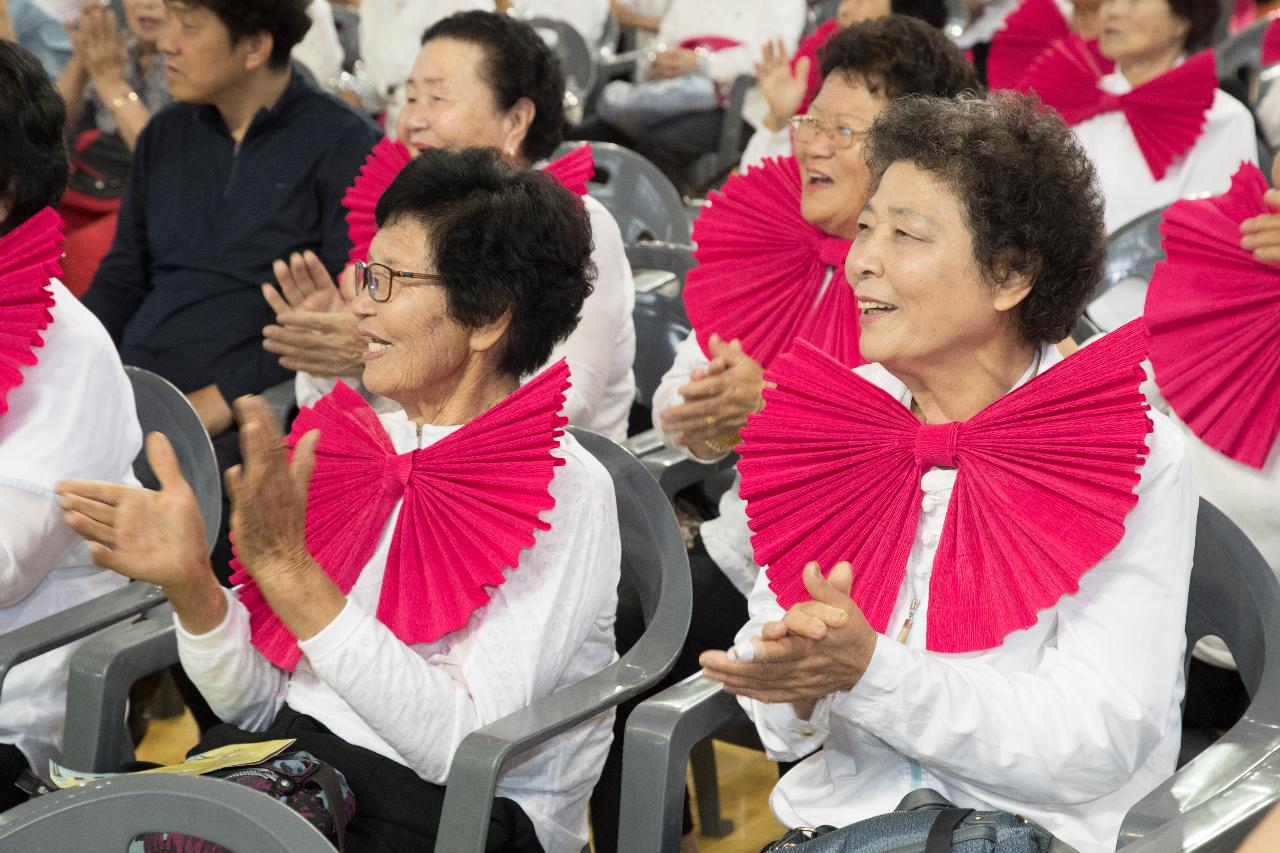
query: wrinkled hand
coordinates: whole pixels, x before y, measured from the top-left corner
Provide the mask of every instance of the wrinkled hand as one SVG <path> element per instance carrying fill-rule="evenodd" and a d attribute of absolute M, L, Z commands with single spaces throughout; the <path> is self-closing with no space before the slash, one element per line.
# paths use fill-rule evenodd
<path fill-rule="evenodd" d="M 356 319 L 349 307 L 355 296 L 354 268 L 350 267 L 342 274 L 340 284 L 335 284 L 318 257 L 310 250 L 290 256 L 290 261 L 276 260 L 273 267 L 280 289 L 264 283 L 262 287 L 263 296 L 276 314 L 276 324 L 263 327 L 264 349 L 278 356 L 281 367 L 323 377 L 359 374 L 363 368 L 361 356 L 365 349 L 364 341 L 356 334 Z"/>
<path fill-rule="evenodd" d="M 118 30 L 115 14 L 109 8 L 96 4 L 90 4 L 83 8 L 78 22 L 70 30 L 74 52 L 98 88 L 104 88 L 111 84 L 123 83 L 127 59 L 124 37 Z"/>
<path fill-rule="evenodd" d="M 319 570 L 306 548 L 306 521 L 307 489 L 315 464 L 315 451 L 320 434 L 318 430 L 309 431 L 297 444 L 292 461 L 287 459 L 283 435 L 270 409 L 261 397 L 248 396 L 237 399 L 234 407 L 240 423 L 240 447 L 243 463 L 228 469 L 223 480 L 232 505 L 231 528 L 238 556 L 247 573 L 261 584 L 264 574 Z"/>
<path fill-rule="evenodd" d="M 684 401 L 681 405 L 668 407 L 659 414 L 664 432 L 679 436 L 676 440 L 696 454 L 706 457 L 720 454 L 733 446 L 749 414 L 760 411 L 763 406 L 762 394 L 765 384 L 761 366 L 744 353 L 738 339 L 727 343 L 714 333 L 708 343 L 712 360 L 706 368 L 692 371 L 691 381 L 677 391 Z"/>
<path fill-rule="evenodd" d="M 785 42 L 775 38 L 766 43 L 761 61 L 754 65 L 759 87 L 770 107 L 766 122 L 768 128 L 776 132 L 782 129 L 790 118 L 800 111 L 807 89 L 811 62 L 808 57 L 800 57 L 793 73 Z"/>
<path fill-rule="evenodd" d="M 810 563 L 804 568 L 804 583 L 813 600 L 800 603 L 788 610 L 782 620 L 764 624 L 760 636 L 753 641 L 754 656 L 752 661 L 734 661 L 723 651 L 706 651 L 699 657 L 705 676 L 724 684 L 726 692 L 768 703 L 793 702 L 811 712 L 814 701 L 829 694 L 853 689 L 867 671 L 878 637 L 850 596 L 853 572 L 849 563 L 837 563 L 828 578 L 823 578 L 817 563 Z"/>
<path fill-rule="evenodd" d="M 1242 234 L 1241 247 L 1253 253 L 1254 258 L 1260 261 L 1280 264 L 1280 213 L 1271 213 L 1253 217 L 1241 223 L 1240 230 Z M 1272 208 L 1280 209 L 1280 189 L 1274 188 L 1265 193 L 1264 202 Z M 1273 187 L 1280 187 L 1280 157 L 1273 165 L 1271 176 Z"/>
<path fill-rule="evenodd" d="M 683 48 L 671 48 L 656 54 L 648 69 L 648 78 L 655 80 L 674 79 L 695 72 L 698 67 L 697 55 L 695 51 Z"/>
<path fill-rule="evenodd" d="M 194 493 L 182 475 L 171 444 L 163 434 L 151 432 L 146 441 L 147 458 L 161 485 L 158 491 L 99 481 L 70 480 L 59 483 L 56 488 L 66 524 L 90 543 L 90 551 L 95 564 L 134 579 L 175 590 L 203 577 L 211 577 L 203 520 Z"/>

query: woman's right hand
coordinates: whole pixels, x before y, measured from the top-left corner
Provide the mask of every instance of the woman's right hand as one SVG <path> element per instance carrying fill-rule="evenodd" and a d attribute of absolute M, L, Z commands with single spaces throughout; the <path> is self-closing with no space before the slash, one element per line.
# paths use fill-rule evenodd
<path fill-rule="evenodd" d="M 766 128 L 775 132 L 782 130 L 790 118 L 800 111 L 807 89 L 811 61 L 808 57 L 800 57 L 793 72 L 790 65 L 790 59 L 785 43 L 775 38 L 766 43 L 761 61 L 754 65 L 759 87 L 769 106 L 769 112 L 765 120 Z"/>
<path fill-rule="evenodd" d="M 119 31 L 114 13 L 109 8 L 96 4 L 89 4 L 82 9 L 80 19 L 71 31 L 75 55 L 99 88 L 109 88 L 114 84 L 124 85 L 127 57 L 123 37 Z"/>
<path fill-rule="evenodd" d="M 680 405 L 667 407 L 659 414 L 664 432 L 679 436 L 677 441 L 699 457 L 708 458 L 722 455 L 737 443 L 739 431 L 746 423 L 747 416 L 759 411 L 763 405 L 762 393 L 765 386 L 762 367 L 743 352 L 740 341 L 725 342 L 716 334 L 707 342 L 713 359 L 706 368 L 693 371 L 689 382 L 677 391 L 683 401 Z"/>
<path fill-rule="evenodd" d="M 287 369 L 322 377 L 359 375 L 364 367 L 360 356 L 367 347 L 356 331 L 356 320 L 349 307 L 355 296 L 354 270 L 350 266 L 343 274 L 341 284 L 336 284 L 314 252 L 294 253 L 288 261 L 276 260 L 272 266 L 280 288 L 264 283 L 262 289 L 264 297 L 276 315 L 276 323 L 263 328 L 264 348 L 279 357 L 280 364 Z"/>

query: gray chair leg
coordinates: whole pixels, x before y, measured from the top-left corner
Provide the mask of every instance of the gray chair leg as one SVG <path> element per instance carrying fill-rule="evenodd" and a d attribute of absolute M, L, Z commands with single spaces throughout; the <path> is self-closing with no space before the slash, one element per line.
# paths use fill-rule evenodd
<path fill-rule="evenodd" d="M 712 738 L 708 737 L 694 745 L 690 751 L 690 765 L 692 770 L 700 833 L 709 838 L 722 838 L 727 836 L 733 831 L 733 821 L 721 818 L 716 762 Z"/>

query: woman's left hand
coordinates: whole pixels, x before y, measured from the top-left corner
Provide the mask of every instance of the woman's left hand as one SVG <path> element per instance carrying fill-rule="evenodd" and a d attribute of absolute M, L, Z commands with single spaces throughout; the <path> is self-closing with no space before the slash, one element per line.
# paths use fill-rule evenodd
<path fill-rule="evenodd" d="M 101 88 L 116 84 L 123 84 L 127 59 L 123 38 L 118 29 L 114 13 L 110 9 L 94 4 L 85 8 L 75 29 L 75 52 L 95 84 Z"/>
<path fill-rule="evenodd" d="M 871 662 L 878 636 L 850 597 L 852 570 L 848 563 L 838 563 L 827 578 L 823 578 L 818 564 L 810 562 L 804 569 L 804 583 L 813 600 L 794 605 L 780 621 L 766 623 L 753 643 L 755 653 L 751 661 L 734 661 L 723 651 L 706 651 L 699 657 L 705 676 L 724 684 L 726 692 L 768 703 L 793 702 L 811 707 L 813 701 L 832 693 L 850 690 L 859 682 Z"/>
<path fill-rule="evenodd" d="M 655 80 L 673 79 L 695 72 L 698 68 L 698 58 L 695 51 L 683 48 L 672 48 L 656 54 L 649 67 L 648 74 L 649 78 Z"/>
<path fill-rule="evenodd" d="M 270 409 L 261 397 L 247 396 L 235 401 L 234 407 L 240 423 L 240 446 L 243 463 L 227 470 L 224 482 L 232 505 L 231 527 L 238 556 L 247 573 L 261 585 L 273 574 L 319 571 L 306 546 L 306 522 L 307 488 L 314 469 L 319 430 L 309 432 L 297 443 L 292 461 L 287 459 L 283 435 Z"/>

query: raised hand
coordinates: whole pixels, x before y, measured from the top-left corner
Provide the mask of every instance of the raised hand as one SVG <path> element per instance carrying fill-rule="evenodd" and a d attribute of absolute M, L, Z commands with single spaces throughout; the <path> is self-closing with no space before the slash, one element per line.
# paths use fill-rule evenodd
<path fill-rule="evenodd" d="M 713 359 L 706 368 L 692 371 L 690 382 L 677 391 L 683 400 L 682 405 L 667 407 L 659 415 L 665 432 L 679 435 L 678 441 L 697 455 L 708 457 L 721 454 L 735 444 L 748 415 L 759 411 L 763 406 L 762 392 L 765 386 L 762 367 L 744 353 L 738 340 L 726 342 L 714 334 L 707 344 Z"/>
<path fill-rule="evenodd" d="M 782 40 L 775 38 L 766 43 L 761 61 L 755 64 L 758 85 L 769 106 L 769 112 L 765 121 L 767 128 L 776 132 L 781 130 L 789 119 L 800 111 L 807 89 L 811 62 L 808 57 L 800 57 L 793 72 L 790 66 L 790 60 L 786 45 Z"/>
<path fill-rule="evenodd" d="M 109 9 L 96 4 L 85 6 L 73 32 L 73 45 L 75 53 L 94 82 L 101 89 L 108 89 L 113 86 L 123 84 L 127 59 L 123 35 L 118 30 L 115 14 Z"/>
<path fill-rule="evenodd" d="M 280 365 L 288 369 L 323 377 L 358 375 L 363 367 L 360 357 L 366 347 L 355 331 L 356 320 L 350 309 L 355 293 L 354 270 L 349 266 L 341 278 L 341 284 L 335 284 L 318 257 L 310 250 L 274 262 L 273 269 L 279 284 L 279 291 L 269 284 L 262 284 L 263 296 L 276 314 L 276 323 L 263 328 L 265 350 L 279 356 Z"/>

